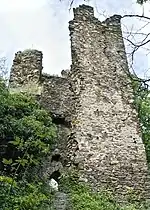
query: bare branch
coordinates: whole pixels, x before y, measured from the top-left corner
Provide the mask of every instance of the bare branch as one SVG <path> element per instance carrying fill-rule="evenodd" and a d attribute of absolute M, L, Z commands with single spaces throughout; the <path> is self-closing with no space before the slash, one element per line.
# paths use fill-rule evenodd
<path fill-rule="evenodd" d="M 122 18 L 130 17 L 143 18 L 149 20 L 150 20 L 150 17 L 149 17 L 142 15 L 131 14 L 129 15 L 130 14 L 122 16 Z"/>

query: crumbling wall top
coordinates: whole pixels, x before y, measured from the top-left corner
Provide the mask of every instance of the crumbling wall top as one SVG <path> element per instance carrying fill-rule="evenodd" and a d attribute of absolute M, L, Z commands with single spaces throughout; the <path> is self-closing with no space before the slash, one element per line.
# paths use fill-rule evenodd
<path fill-rule="evenodd" d="M 77 16 L 89 16 L 94 17 L 94 11 L 93 7 L 86 5 L 82 4 L 84 5 L 80 5 L 79 7 L 73 9 L 75 19 Z"/>
<path fill-rule="evenodd" d="M 11 68 L 9 84 L 10 90 L 13 92 L 19 91 L 26 92 L 39 92 L 39 85 L 38 85 L 40 82 L 42 71 L 42 60 L 43 56 L 42 52 L 37 50 L 32 49 L 28 49 L 26 50 L 17 52 L 15 55 L 13 62 L 13 64 Z"/>
<path fill-rule="evenodd" d="M 120 25 L 122 16 L 120 15 L 116 15 L 116 14 L 108 18 L 102 22 L 97 18 L 94 15 L 94 11 L 93 7 L 86 5 L 83 4 L 78 7 L 73 9 L 74 15 L 74 20 L 82 19 L 83 20 L 89 20 L 97 24 L 108 26 L 116 26 Z M 70 23 L 72 22 L 71 20 Z"/>
<path fill-rule="evenodd" d="M 35 59 L 41 61 L 41 60 L 43 56 L 41 51 L 34 49 L 27 49 L 23 51 L 19 51 L 16 53 L 15 54 L 14 62 L 18 62 L 17 63 L 25 61 L 25 59 L 29 58 L 30 60 L 34 58 Z"/>
<path fill-rule="evenodd" d="M 74 107 L 74 111 L 72 115 L 72 124 L 73 142 L 77 142 L 77 148 L 71 157 L 74 165 L 77 163 L 79 168 L 83 174 L 82 178 L 87 179 L 91 185 L 97 189 L 102 186 L 108 188 L 112 188 L 116 195 L 123 196 L 128 193 L 126 188 L 132 188 L 136 193 L 140 192 L 142 197 L 148 197 L 147 175 L 147 165 L 145 152 L 139 127 L 138 116 L 133 104 L 133 92 L 130 79 L 128 75 L 128 68 L 120 21 L 122 16 L 115 15 L 102 22 L 92 16 L 90 7 L 84 7 L 83 5 L 74 10 L 75 14 L 74 20 L 70 22 L 71 49 L 72 55 L 72 63 L 70 76 L 71 88 L 74 94 L 72 101 Z"/>
<path fill-rule="evenodd" d="M 117 25 L 121 23 L 121 20 L 122 16 L 120 15 L 116 15 L 116 14 L 108 18 L 104 21 L 101 23 L 108 25 Z"/>

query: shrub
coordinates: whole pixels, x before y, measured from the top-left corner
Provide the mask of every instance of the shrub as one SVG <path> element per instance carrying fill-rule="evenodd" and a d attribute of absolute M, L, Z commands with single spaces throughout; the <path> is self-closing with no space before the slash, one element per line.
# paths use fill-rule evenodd
<path fill-rule="evenodd" d="M 53 144 L 56 137 L 56 128 L 52 121 L 50 116 L 38 103 L 33 97 L 23 93 L 17 94 L 10 94 L 3 81 L 0 81 L 0 169 L 1 173 L 0 180 L 0 209 L 5 210 L 39 210 L 45 209 L 50 205 L 51 201 L 51 196 L 45 182 L 33 173 L 33 167 L 41 164 L 44 157 L 45 157 L 50 153 L 51 149 L 51 145 Z"/>
<path fill-rule="evenodd" d="M 0 143 L 0 147 L 4 149 L 1 152 L 1 169 L 5 164 L 5 168 L 8 172 L 13 171 L 20 165 L 20 169 L 30 165 L 35 165 L 39 163 L 45 155 L 47 155 L 50 151 L 51 146 L 56 136 L 56 128 L 52 122 L 52 120 L 48 113 L 43 109 L 40 106 L 35 100 L 34 98 L 25 94 L 10 94 L 2 82 L 0 85 L 0 139 L 1 139 Z"/>
<path fill-rule="evenodd" d="M 51 205 L 52 197 L 48 190 L 47 191 L 46 185 L 42 182 L 37 182 L 31 183 L 23 181 L 19 181 L 17 182 L 12 179 L 12 178 L 4 176 L 0 176 L 0 192 L 1 190 L 0 199 L 0 209 L 5 210 L 39 210 L 46 209 L 46 207 Z"/>

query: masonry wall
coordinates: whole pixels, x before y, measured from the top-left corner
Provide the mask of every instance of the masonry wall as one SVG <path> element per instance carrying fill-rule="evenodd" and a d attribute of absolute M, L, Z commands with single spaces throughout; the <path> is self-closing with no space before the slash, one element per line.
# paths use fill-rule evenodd
<path fill-rule="evenodd" d="M 49 112 L 54 122 L 57 126 L 57 141 L 55 145 L 53 145 L 53 152 L 51 156 L 44 162 L 40 172 L 49 178 L 49 177 L 53 176 L 54 172 L 58 171 L 61 173 L 63 166 L 68 165 L 68 160 L 65 151 L 67 147 L 67 140 L 70 133 L 72 108 L 71 103 L 72 92 L 69 88 L 69 82 L 66 77 L 67 77 L 68 71 L 62 70 L 62 77 L 54 76 L 42 73 L 42 59 L 43 55 L 41 51 L 35 50 L 27 50 L 20 52 L 16 53 L 13 62 L 10 75 L 9 88 L 11 93 L 21 92 L 31 94 L 35 96 L 43 107 Z M 54 155 L 59 155 L 61 160 L 56 161 L 52 161 Z"/>
<path fill-rule="evenodd" d="M 46 74 L 42 74 L 42 89 L 41 100 L 40 100 L 44 107 L 49 110 L 53 115 L 54 118 L 59 118 L 63 119 L 69 123 L 71 119 L 71 109 L 70 98 L 72 97 L 72 93 L 69 88 L 69 80 L 68 82 L 67 78 L 62 77 L 52 76 Z"/>
<path fill-rule="evenodd" d="M 80 179 L 91 183 L 95 190 L 99 190 L 102 186 L 113 189 L 115 193 L 123 195 L 128 193 L 130 188 L 148 197 L 150 194 L 148 191 L 148 173 L 145 149 L 142 140 L 137 113 L 133 104 L 133 91 L 131 85 L 121 29 L 120 16 L 116 15 L 102 22 L 94 17 L 93 7 L 82 5 L 74 10 L 74 19 L 69 24 L 71 40 L 71 44 L 72 64 L 70 72 L 63 72 L 63 77 L 58 77 L 42 74 L 42 52 L 35 50 L 28 50 L 16 53 L 11 71 L 10 82 L 10 91 L 14 92 L 18 91 L 36 94 L 38 99 L 43 106 L 49 111 L 58 127 L 58 141 L 54 148 L 61 157 L 57 163 L 52 163 L 52 155 L 45 165 L 49 177 L 56 170 L 61 170 L 64 166 L 68 171 L 68 167 L 75 167 L 80 171 L 81 175 Z"/>
<path fill-rule="evenodd" d="M 42 70 L 42 58 L 43 56 L 41 51 L 35 50 L 26 50 L 22 52 L 20 51 L 15 54 L 15 59 L 14 57 L 13 63 L 10 74 L 10 79 L 9 84 L 12 92 L 19 91 L 34 92 L 36 93 L 41 91 L 40 88 L 40 82 Z"/>
<path fill-rule="evenodd" d="M 93 8 L 82 5 L 74 10 L 74 19 L 69 24 L 71 40 L 72 63 L 71 74 L 70 73 L 72 87 L 75 97 L 73 101 L 75 112 L 73 116 L 73 129 L 74 139 L 78 145 L 78 149 L 75 153 L 75 159 L 78 159 L 81 166 L 81 170 L 84 179 L 90 181 L 93 186 L 98 190 L 100 186 L 112 187 L 115 192 L 122 194 L 126 194 L 129 188 L 133 189 L 137 192 L 148 194 L 147 164 L 144 146 L 142 142 L 137 113 L 133 105 L 133 94 L 130 80 L 128 74 L 128 69 L 124 45 L 122 37 L 120 19 L 121 17 L 116 15 L 101 23 L 94 17 Z"/>
<path fill-rule="evenodd" d="M 10 91 L 13 92 L 25 92 L 37 95 L 39 100 L 44 107 L 51 112 L 52 115 L 57 118 L 65 118 L 66 121 L 70 121 L 70 114 L 71 116 L 70 109 L 70 102 L 69 98 L 70 98 L 72 94 L 69 88 L 69 82 L 65 76 L 61 77 L 56 76 L 52 76 L 47 74 L 42 73 L 42 61 L 43 55 L 41 51 L 36 50 L 32 50 L 28 49 L 30 50 L 21 51 L 17 52 L 13 61 L 13 64 L 11 70 L 9 83 Z M 64 69 L 63 72 L 65 72 Z"/>

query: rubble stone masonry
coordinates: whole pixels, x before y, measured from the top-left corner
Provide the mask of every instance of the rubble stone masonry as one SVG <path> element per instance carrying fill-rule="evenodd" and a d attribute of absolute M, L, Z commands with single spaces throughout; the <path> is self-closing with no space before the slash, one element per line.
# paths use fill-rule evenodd
<path fill-rule="evenodd" d="M 28 84 L 34 84 L 37 88 L 37 92 L 40 96 L 41 103 L 55 116 L 59 118 L 58 124 L 68 122 L 62 126 L 69 126 L 70 138 L 68 134 L 62 136 L 65 147 L 63 152 L 67 157 L 69 161 L 68 166 L 74 165 L 78 168 L 82 175 L 82 179 L 90 182 L 97 191 L 101 186 L 113 189 L 118 194 L 124 195 L 128 193 L 129 189 L 144 195 L 147 198 L 150 194 L 148 184 L 148 171 L 145 150 L 142 140 L 138 117 L 133 102 L 133 92 L 129 75 L 128 67 L 121 29 L 120 16 L 117 14 L 102 22 L 95 18 L 93 8 L 88 6 L 82 5 L 74 10 L 74 19 L 69 22 L 70 35 L 71 39 L 71 47 L 72 61 L 71 70 L 67 73 L 65 77 L 55 77 L 42 74 L 42 53 L 35 50 L 31 50 L 17 53 L 14 60 L 10 78 L 10 88 L 11 90 L 20 88 L 21 91 L 27 90 L 24 87 Z M 36 91 L 33 87 L 34 93 Z"/>

